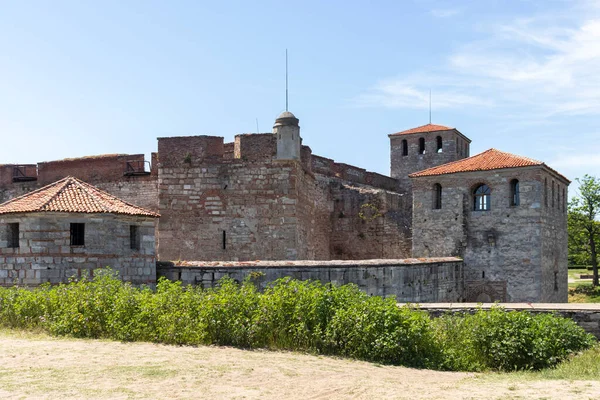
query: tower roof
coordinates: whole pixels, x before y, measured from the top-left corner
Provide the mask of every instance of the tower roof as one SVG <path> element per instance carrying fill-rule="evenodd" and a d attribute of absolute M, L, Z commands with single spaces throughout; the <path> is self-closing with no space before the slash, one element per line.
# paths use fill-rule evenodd
<path fill-rule="evenodd" d="M 431 124 L 427 124 L 422 126 L 391 134 L 389 136 L 403 135 L 407 134 L 432 132 L 441 131 L 455 130 L 455 128 L 445 126 L 441 125 Z"/>
<path fill-rule="evenodd" d="M 5 214 L 36 212 L 58 212 L 81 213 L 109 213 L 136 216 L 159 217 L 160 215 L 152 211 L 133 205 L 122 200 L 89 184 L 69 176 L 49 185 L 8 201 L 0 205 L 0 215 Z"/>
<path fill-rule="evenodd" d="M 277 126 L 287 126 L 291 125 L 294 126 L 298 126 L 299 123 L 299 119 L 292 113 L 288 111 L 285 111 L 279 115 L 276 120 L 275 123 L 274 127 Z"/>
<path fill-rule="evenodd" d="M 543 166 L 567 181 L 570 182 L 567 178 L 557 172 L 549 167 L 545 163 L 533 159 L 505 152 L 493 148 L 476 155 L 463 159 L 434 167 L 410 174 L 409 177 L 417 177 L 432 176 L 456 173 L 465 172 L 494 170 L 499 169 L 513 168 L 535 166 Z"/>

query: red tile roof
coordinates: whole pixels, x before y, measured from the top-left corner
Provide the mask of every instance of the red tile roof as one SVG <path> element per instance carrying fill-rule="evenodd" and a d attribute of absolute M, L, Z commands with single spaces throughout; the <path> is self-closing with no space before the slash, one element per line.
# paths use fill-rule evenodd
<path fill-rule="evenodd" d="M 477 155 L 424 170 L 410 174 L 409 177 L 417 177 L 441 175 L 454 173 L 478 171 L 483 171 L 499 169 L 524 167 L 533 166 L 544 166 L 561 177 L 568 181 L 568 179 L 552 169 L 542 162 L 529 158 L 497 150 L 492 148 Z"/>
<path fill-rule="evenodd" d="M 407 134 L 432 132 L 441 131 L 453 130 L 454 128 L 449 127 L 440 125 L 432 124 L 427 124 L 422 126 L 391 134 L 388 136 L 402 135 Z"/>
<path fill-rule="evenodd" d="M 160 215 L 152 211 L 130 204 L 73 177 L 67 177 L 54 183 L 6 202 L 0 205 L 0 215 L 5 214 L 35 212 L 59 212 L 82 213 L 109 213 L 138 216 L 159 217 Z"/>

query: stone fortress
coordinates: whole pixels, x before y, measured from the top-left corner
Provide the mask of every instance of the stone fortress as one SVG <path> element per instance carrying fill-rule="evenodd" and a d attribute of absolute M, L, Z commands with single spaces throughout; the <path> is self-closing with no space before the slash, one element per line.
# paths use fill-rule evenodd
<path fill-rule="evenodd" d="M 567 253 L 566 206 L 568 179 L 541 162 L 492 149 L 469 158 L 470 140 L 457 129 L 431 124 L 389 135 L 391 150 L 391 178 L 312 154 L 311 148 L 302 144 L 298 118 L 286 111 L 276 119 L 272 133 L 236 135 L 233 143 L 225 143 L 223 137 L 201 136 L 158 138 L 158 150 L 147 162 L 142 155 L 105 155 L 23 165 L 0 165 L 0 203 L 19 197 L 71 175 L 124 201 L 160 214 L 155 231 L 157 274 L 191 283 L 210 285 L 225 274 L 241 279 L 252 273 L 264 281 L 283 276 L 318 279 L 340 283 L 353 282 L 373 294 L 393 294 L 402 301 L 488 301 L 567 302 Z M 13 265 L 26 248 L 7 249 L 9 243 L 0 236 L 0 274 L 3 265 Z M 0 217 L 0 230 L 6 230 L 18 220 Z"/>

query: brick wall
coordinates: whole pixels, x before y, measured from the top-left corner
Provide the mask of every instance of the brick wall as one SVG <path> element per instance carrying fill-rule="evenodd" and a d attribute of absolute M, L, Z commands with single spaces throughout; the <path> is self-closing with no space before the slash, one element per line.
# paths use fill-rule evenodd
<path fill-rule="evenodd" d="M 157 266 L 157 274 L 172 280 L 179 280 L 185 284 L 200 285 L 213 288 L 221 277 L 228 276 L 240 282 L 249 277 L 262 289 L 270 282 L 280 278 L 287 277 L 303 280 L 318 280 L 324 283 L 331 282 L 338 285 L 353 283 L 370 295 L 385 296 L 395 296 L 398 301 L 423 302 L 433 302 L 438 301 L 457 302 L 462 300 L 463 286 L 463 277 L 462 260 L 454 258 L 441 258 L 437 259 L 418 259 L 353 261 L 299 261 L 247 262 L 241 263 L 229 262 L 195 263 L 179 264 L 160 261 Z"/>
<path fill-rule="evenodd" d="M 109 266 L 118 271 L 123 280 L 138 284 L 154 284 L 156 279 L 155 236 L 154 238 L 155 220 L 150 218 L 99 214 L 29 213 L 28 214 L 4 216 L 0 219 L 0 285 L 22 284 L 27 285 L 37 285 L 47 282 L 53 283 L 66 282 L 73 276 L 80 277 L 84 274 L 93 274 L 93 270 Z M 70 223 L 85 223 L 85 246 L 70 246 Z M 9 223 L 19 223 L 19 248 L 9 248 L 7 241 Z M 138 226 L 140 246 L 138 250 L 132 250 L 130 244 L 130 225 Z"/>

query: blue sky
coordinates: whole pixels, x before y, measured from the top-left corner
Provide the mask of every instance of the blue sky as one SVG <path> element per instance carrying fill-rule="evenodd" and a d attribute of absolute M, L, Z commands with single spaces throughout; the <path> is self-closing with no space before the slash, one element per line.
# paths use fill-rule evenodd
<path fill-rule="evenodd" d="M 541 160 L 573 179 L 587 173 L 600 175 L 600 1 L 336 1 L 44 1 L 0 1 L 0 163 L 26 163 L 105 153 L 149 153 L 156 150 L 156 137 L 205 134 L 223 136 L 230 142 L 235 134 L 256 132 L 257 118 L 260 132 L 270 132 L 276 116 L 285 109 L 285 48 L 289 48 L 290 74 L 290 109 L 300 120 L 302 137 L 313 153 L 389 175 L 389 134 L 428 123 L 429 89 L 432 93 L 433 123 L 455 127 L 472 139 L 471 155 L 492 147 Z"/>

